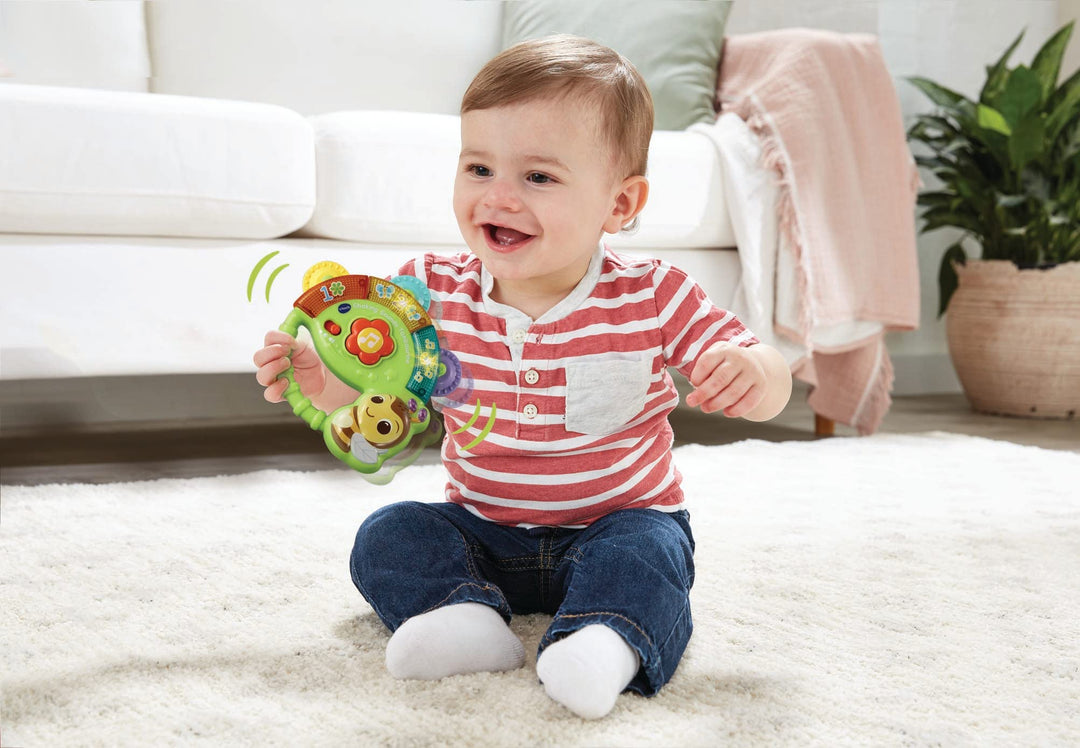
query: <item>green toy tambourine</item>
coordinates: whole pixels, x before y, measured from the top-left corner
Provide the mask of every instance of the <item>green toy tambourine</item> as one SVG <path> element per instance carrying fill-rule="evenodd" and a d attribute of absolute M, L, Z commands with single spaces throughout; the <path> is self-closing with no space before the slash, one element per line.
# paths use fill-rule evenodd
<path fill-rule="evenodd" d="M 330 452 L 375 484 L 387 484 L 399 470 L 416 460 L 422 449 L 442 439 L 442 425 L 432 412 L 430 401 L 440 375 L 440 347 L 437 332 L 428 313 L 432 297 L 421 280 L 405 275 L 390 280 L 364 275 L 341 274 L 326 278 L 326 266 L 341 272 L 345 269 L 332 263 L 323 263 L 322 278 L 316 265 L 305 278 L 305 290 L 279 329 L 295 337 L 301 326 L 309 331 L 317 354 L 330 372 L 362 394 L 357 400 L 328 414 L 318 408 L 300 392 L 291 366 L 282 376 L 289 381 L 284 395 L 294 412 L 314 430 L 321 431 Z"/>

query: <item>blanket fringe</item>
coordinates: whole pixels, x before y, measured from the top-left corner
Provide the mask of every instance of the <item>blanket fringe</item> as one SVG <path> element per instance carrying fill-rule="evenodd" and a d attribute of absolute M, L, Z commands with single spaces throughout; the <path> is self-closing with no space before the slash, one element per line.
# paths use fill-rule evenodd
<path fill-rule="evenodd" d="M 776 207 L 779 231 L 787 238 L 795 258 L 796 276 L 798 296 L 798 329 L 794 340 L 812 353 L 812 341 L 810 335 L 813 321 L 812 298 L 810 291 L 811 281 L 804 262 L 804 249 L 794 196 L 794 185 L 792 172 L 784 144 L 761 107 L 751 99 L 743 101 L 739 108 L 748 127 L 758 138 L 761 145 L 760 166 L 778 175 L 778 190 Z"/>
<path fill-rule="evenodd" d="M 870 435 L 876 432 L 879 428 L 892 403 L 891 393 L 894 383 L 895 371 L 882 339 L 881 344 L 881 362 L 878 370 L 874 373 L 872 382 L 864 400 L 853 417 L 853 425 L 860 436 Z"/>

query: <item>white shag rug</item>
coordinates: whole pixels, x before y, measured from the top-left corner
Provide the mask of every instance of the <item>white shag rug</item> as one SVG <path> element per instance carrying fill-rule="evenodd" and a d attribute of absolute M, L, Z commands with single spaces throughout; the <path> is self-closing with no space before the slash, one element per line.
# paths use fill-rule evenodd
<path fill-rule="evenodd" d="M 350 583 L 347 561 L 355 530 L 366 514 L 385 502 L 440 496 L 442 468 L 413 466 L 385 487 L 371 487 L 350 471 L 303 473 L 269 471 L 230 477 L 96 485 L 3 487 L 0 533 L 0 661 L 3 693 L 0 740 L 4 746 L 145 745 L 465 746 L 848 745 L 1075 745 L 1080 735 L 1080 455 L 939 433 L 786 443 L 749 442 L 677 449 L 698 544 L 693 637 L 675 677 L 655 699 L 624 693 L 607 719 L 586 723 L 549 700 L 534 676 L 535 648 L 549 619 L 541 615 L 516 618 L 511 627 L 525 642 L 529 662 L 515 673 L 459 676 L 432 683 L 394 681 L 382 662 L 388 633 Z"/>

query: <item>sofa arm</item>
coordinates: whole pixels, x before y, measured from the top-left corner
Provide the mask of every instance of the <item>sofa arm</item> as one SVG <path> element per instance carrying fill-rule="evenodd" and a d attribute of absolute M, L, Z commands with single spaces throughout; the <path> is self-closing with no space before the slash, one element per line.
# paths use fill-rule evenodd
<path fill-rule="evenodd" d="M 0 143 L 4 144 L 0 165 L 0 232 L 135 235 L 266 239 L 290 233 L 308 221 L 315 205 L 315 164 L 312 128 L 302 116 L 285 108 L 263 104 L 165 95 L 0 83 Z"/>

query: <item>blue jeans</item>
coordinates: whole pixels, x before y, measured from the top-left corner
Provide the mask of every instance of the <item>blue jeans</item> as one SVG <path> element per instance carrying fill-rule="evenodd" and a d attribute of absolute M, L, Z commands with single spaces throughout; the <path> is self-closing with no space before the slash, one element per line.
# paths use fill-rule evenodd
<path fill-rule="evenodd" d="M 365 520 L 358 532 L 350 561 L 353 582 L 391 632 L 409 618 L 451 604 L 474 602 L 489 605 L 509 621 L 512 614 L 547 613 L 554 617 L 539 645 L 539 650 L 589 624 L 603 624 L 620 634 L 638 654 L 642 665 L 628 689 L 650 697 L 672 677 L 692 633 L 689 592 L 694 580 L 693 541 L 687 512 L 665 513 L 650 509 L 628 509 L 614 512 L 579 530 L 551 527 L 525 529 L 499 525 L 482 519 L 453 503 L 402 502 L 380 508 Z"/>

